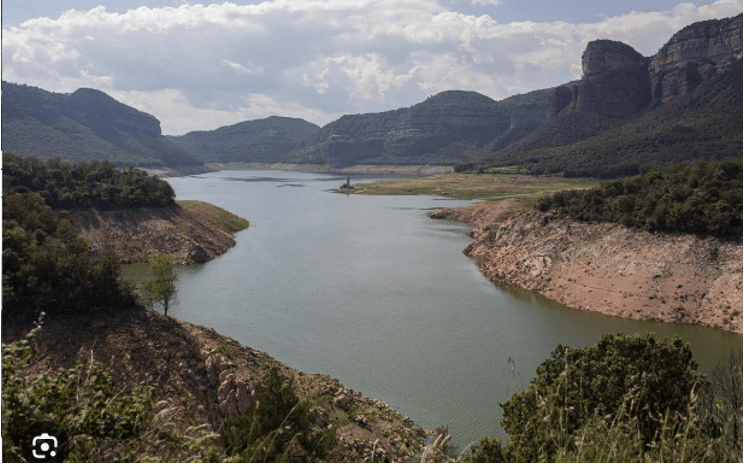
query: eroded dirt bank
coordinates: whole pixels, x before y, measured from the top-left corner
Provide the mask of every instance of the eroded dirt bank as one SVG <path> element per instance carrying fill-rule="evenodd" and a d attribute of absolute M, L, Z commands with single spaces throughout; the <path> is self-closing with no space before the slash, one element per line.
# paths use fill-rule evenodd
<path fill-rule="evenodd" d="M 243 228 L 247 227 L 247 221 L 216 206 L 201 202 L 179 202 L 176 206 L 164 208 L 151 208 L 147 207 L 108 211 L 86 210 L 69 210 L 69 217 L 78 230 L 79 235 L 88 241 L 92 251 L 100 254 L 110 245 L 121 263 L 148 262 L 155 253 L 161 252 L 171 255 L 181 264 L 203 263 L 223 254 L 236 244 L 231 231 L 242 228 L 237 225 L 243 223 Z"/>
<path fill-rule="evenodd" d="M 549 214 L 533 210 L 524 212 L 510 202 L 489 203 L 439 211 L 433 217 L 451 219 L 474 224 L 473 243 L 464 250 L 465 254 L 478 260 L 480 270 L 487 278 L 501 285 L 513 285 L 535 290 L 552 299 L 571 307 L 629 318 L 706 325 L 742 334 L 742 243 L 686 234 L 654 234 L 613 224 L 589 224 L 562 218 L 556 219 Z"/>

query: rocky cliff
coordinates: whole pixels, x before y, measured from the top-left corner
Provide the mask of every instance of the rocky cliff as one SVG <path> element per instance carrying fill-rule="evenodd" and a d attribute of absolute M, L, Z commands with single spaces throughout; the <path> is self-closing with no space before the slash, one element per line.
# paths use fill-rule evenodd
<path fill-rule="evenodd" d="M 297 144 L 314 135 L 320 128 L 316 125 L 301 119 L 272 116 L 268 118 L 243 122 L 209 131 L 194 131 L 181 136 L 166 136 L 170 141 L 194 157 L 207 163 L 276 163 L 283 160 Z"/>
<path fill-rule="evenodd" d="M 608 40 L 596 40 L 589 43 L 582 56 L 583 77 L 578 84 L 556 87 L 550 98 L 549 117 L 554 118 L 565 109 L 593 113 L 611 117 L 625 117 L 636 113 L 651 103 L 666 103 L 678 97 L 691 94 L 701 83 L 709 81 L 736 65 L 741 66 L 742 48 L 742 15 L 730 18 L 698 22 L 684 28 L 677 33 L 653 56 L 646 58 L 624 43 Z"/>
<path fill-rule="evenodd" d="M 537 95 L 528 94 L 522 101 L 516 96 L 506 105 L 475 92 L 457 91 L 447 91 L 436 95 L 412 107 L 380 113 L 344 116 L 322 128 L 318 133 L 298 146 L 285 161 L 295 163 L 323 164 L 335 168 L 361 164 L 378 165 L 382 164 L 403 165 L 425 164 L 442 165 L 471 160 L 480 155 L 480 148 L 500 137 L 518 133 L 525 127 L 537 127 L 547 120 L 547 101 L 550 94 L 543 92 Z"/>
<path fill-rule="evenodd" d="M 22 155 L 32 155 L 42 159 L 58 157 L 66 161 L 87 161 L 106 159 L 121 167 L 134 166 L 173 171 L 181 173 L 197 173 L 206 171 L 204 164 L 177 147 L 161 135 L 160 122 L 154 117 L 117 101 L 104 93 L 93 89 L 80 89 L 70 94 L 53 93 L 38 88 L 2 81 L 2 149 Z"/>
<path fill-rule="evenodd" d="M 577 84 L 557 87 L 550 98 L 549 114 L 552 119 L 568 107 L 570 111 L 577 111 L 598 114 L 602 116 L 621 118 L 636 113 L 651 101 L 651 85 L 648 70 L 648 60 L 630 46 L 618 41 L 604 40 L 596 40 L 589 43 L 582 55 L 582 65 L 583 77 Z"/>
<path fill-rule="evenodd" d="M 675 34 L 649 61 L 649 70 L 654 100 L 664 102 L 690 93 L 700 84 L 723 72 L 742 57 L 742 14 L 736 17 L 698 22 L 684 28 Z"/>

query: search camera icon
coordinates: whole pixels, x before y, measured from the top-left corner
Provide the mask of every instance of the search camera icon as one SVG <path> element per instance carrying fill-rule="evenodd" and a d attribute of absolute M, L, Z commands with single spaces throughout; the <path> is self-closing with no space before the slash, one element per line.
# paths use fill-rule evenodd
<path fill-rule="evenodd" d="M 43 432 L 42 434 L 34 437 L 32 441 L 32 454 L 34 458 L 43 460 L 55 457 L 57 454 L 58 441 L 56 437 Z"/>
<path fill-rule="evenodd" d="M 69 435 L 66 430 L 60 427 L 56 427 L 54 423 L 50 421 L 41 421 L 33 424 L 29 427 L 23 435 L 24 446 L 22 446 L 22 451 L 25 461 L 30 462 L 63 462 L 67 457 L 69 450 Z"/>

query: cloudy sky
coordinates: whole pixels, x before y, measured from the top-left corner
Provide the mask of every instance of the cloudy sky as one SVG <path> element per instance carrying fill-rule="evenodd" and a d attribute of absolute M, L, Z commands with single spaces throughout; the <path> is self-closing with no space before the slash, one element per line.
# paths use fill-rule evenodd
<path fill-rule="evenodd" d="M 300 117 L 322 126 L 345 114 L 383 111 L 413 105 L 440 91 L 456 89 L 477 91 L 497 100 L 536 89 L 552 87 L 580 77 L 581 53 L 590 40 L 605 38 L 623 41 L 648 57 L 656 52 L 677 30 L 696 21 L 733 16 L 742 12 L 741 0 L 696 0 L 685 2 L 670 0 L 303 0 L 229 1 L 213 4 L 184 1 L 110 0 L 2 0 L 2 80 L 36 86 L 55 92 L 71 92 L 81 87 L 97 88 L 123 102 L 158 117 L 164 134 L 181 134 L 274 115 Z"/>

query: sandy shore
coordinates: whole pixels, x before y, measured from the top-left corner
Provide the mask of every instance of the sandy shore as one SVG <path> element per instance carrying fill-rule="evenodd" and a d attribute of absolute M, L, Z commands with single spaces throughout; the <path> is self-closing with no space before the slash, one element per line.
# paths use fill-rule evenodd
<path fill-rule="evenodd" d="M 551 215 L 533 210 L 525 212 L 508 202 L 476 204 L 468 207 L 443 210 L 433 216 L 474 224 L 473 242 L 463 252 L 478 260 L 480 270 L 491 280 L 502 285 L 514 285 L 537 291 L 549 298 L 571 307 L 634 319 L 697 324 L 720 328 L 742 334 L 742 243 L 686 234 L 654 234 L 613 224 L 591 224 L 562 219 L 553 219 Z"/>

